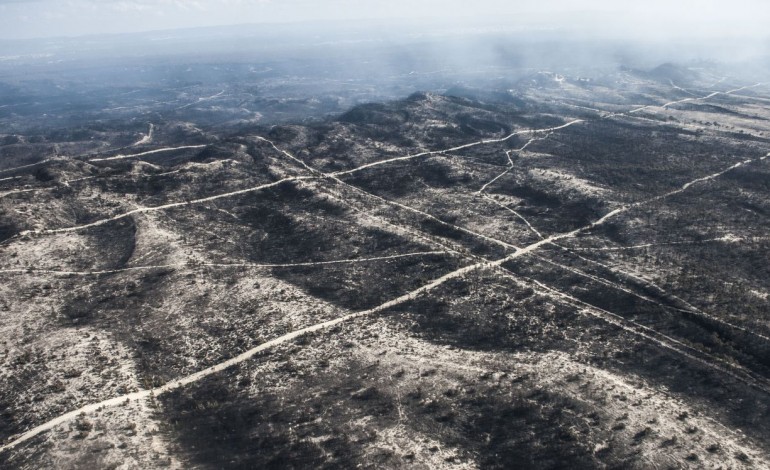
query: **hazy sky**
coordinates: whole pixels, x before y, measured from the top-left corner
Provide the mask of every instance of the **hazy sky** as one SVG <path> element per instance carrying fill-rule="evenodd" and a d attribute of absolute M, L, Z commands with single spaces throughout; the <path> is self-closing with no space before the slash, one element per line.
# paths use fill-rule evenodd
<path fill-rule="evenodd" d="M 433 20 L 454 22 L 507 19 L 513 26 L 524 27 L 533 22 L 559 28 L 571 27 L 599 33 L 644 35 L 725 36 L 765 35 L 770 18 L 770 1 L 766 0 L 582 0 L 287 0 L 0 0 L 0 38 L 9 39 L 55 36 L 74 36 L 103 33 L 117 33 L 205 26 L 251 23 L 362 19 L 429 18 Z"/>

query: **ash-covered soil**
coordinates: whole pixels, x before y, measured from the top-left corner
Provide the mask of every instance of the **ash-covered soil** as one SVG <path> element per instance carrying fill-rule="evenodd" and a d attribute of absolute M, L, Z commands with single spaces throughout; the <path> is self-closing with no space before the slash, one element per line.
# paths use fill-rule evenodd
<path fill-rule="evenodd" d="M 195 110 L 78 123 L 76 128 L 22 125 L 0 139 L 0 468 L 762 468 L 770 466 L 770 121 L 768 86 L 687 71 L 688 83 L 626 70 L 592 80 L 545 72 L 523 78 L 514 89 L 494 94 L 466 87 L 356 107 L 330 118 L 270 126 L 248 121 L 208 126 L 220 95 L 191 96 Z"/>

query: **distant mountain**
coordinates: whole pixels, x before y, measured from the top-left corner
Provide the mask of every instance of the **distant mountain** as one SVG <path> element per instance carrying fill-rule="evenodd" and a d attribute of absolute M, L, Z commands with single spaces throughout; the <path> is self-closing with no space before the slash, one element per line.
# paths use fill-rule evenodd
<path fill-rule="evenodd" d="M 699 73 L 696 71 L 684 66 L 671 63 L 664 63 L 653 69 L 648 74 L 650 77 L 664 82 L 670 80 L 676 82 L 689 82 L 699 78 Z"/>

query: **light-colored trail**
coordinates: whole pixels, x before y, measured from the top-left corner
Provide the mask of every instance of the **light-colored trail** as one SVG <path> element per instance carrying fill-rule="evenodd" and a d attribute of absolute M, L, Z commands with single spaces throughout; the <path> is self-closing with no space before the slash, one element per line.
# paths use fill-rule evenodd
<path fill-rule="evenodd" d="M 33 192 L 51 190 L 55 188 L 29 188 L 27 189 L 22 189 L 12 190 L 0 193 L 0 198 L 16 194 L 26 193 Z"/>
<path fill-rule="evenodd" d="M 493 267 L 495 263 L 479 263 L 461 268 L 444 275 L 421 287 L 371 309 L 348 314 L 335 319 L 306 327 L 284 335 L 264 343 L 228 360 L 188 376 L 171 381 L 160 387 L 120 396 L 85 406 L 69 412 L 31 429 L 0 447 L 0 453 L 9 450 L 51 429 L 74 419 L 82 413 L 91 413 L 106 407 L 118 406 L 128 400 L 137 400 L 160 396 L 176 389 L 199 381 L 207 377 L 248 360 L 260 353 L 273 347 L 290 341 L 305 335 L 327 329 L 348 321 L 378 313 L 418 298 L 421 294 L 431 291 L 451 280 L 459 278 L 476 270 L 486 267 Z"/>
<path fill-rule="evenodd" d="M 644 206 L 657 201 L 662 200 L 681 193 L 694 185 L 705 182 L 710 181 L 738 168 L 753 163 L 763 161 L 770 157 L 770 152 L 766 155 L 758 158 L 744 160 L 718 172 L 692 180 L 679 188 L 660 195 L 620 207 L 611 211 L 592 223 L 569 232 L 552 235 L 517 251 L 514 255 L 519 256 L 536 250 L 546 244 L 554 243 L 559 240 L 573 237 L 603 224 L 612 219 L 633 209 Z"/>
<path fill-rule="evenodd" d="M 536 229 L 529 221 L 528 219 L 523 216 L 518 212 L 503 204 L 486 194 L 481 194 L 482 197 L 514 215 L 516 217 L 524 223 L 528 228 L 531 231 L 539 238 L 542 239 L 544 238 L 543 234 Z"/>
<path fill-rule="evenodd" d="M 253 187 L 207 197 L 193 200 L 166 204 L 165 205 L 150 207 L 141 207 L 109 218 L 101 219 L 91 223 L 77 226 L 55 229 L 29 230 L 21 232 L 18 236 L 46 235 L 53 234 L 74 232 L 102 225 L 141 213 L 147 213 L 166 210 L 173 208 L 208 202 L 272 188 L 288 182 L 313 179 L 316 177 L 310 176 L 295 176 L 285 178 L 269 183 Z"/>
<path fill-rule="evenodd" d="M 71 183 L 73 183 L 95 179 L 109 180 L 111 179 L 124 178 L 126 177 L 122 175 L 110 176 L 105 176 L 96 175 L 92 176 L 76 178 L 71 180 L 65 180 L 61 181 L 61 184 L 69 187 Z"/>
<path fill-rule="evenodd" d="M 770 98 L 758 97 L 760 96 L 743 95 L 735 93 L 734 92 L 731 96 L 743 99 L 752 100 L 768 103 L 770 103 Z"/>
<path fill-rule="evenodd" d="M 429 214 L 411 207 L 382 198 L 343 182 L 333 176 L 320 172 L 290 153 L 277 147 L 273 142 L 258 136 L 258 140 L 268 143 L 276 150 L 315 174 L 332 179 L 346 186 L 357 190 L 367 196 L 374 197 L 391 205 L 429 217 L 455 229 L 461 230 L 472 235 L 516 250 L 513 254 L 509 255 L 504 262 L 509 261 L 523 254 L 534 252 L 528 248 L 535 246 L 539 248 L 542 244 L 551 243 L 562 249 L 567 249 L 553 242 L 559 235 L 545 238 L 530 224 L 528 220 L 513 210 L 509 209 L 528 225 L 532 231 L 538 235 L 541 240 L 527 247 L 521 248 L 503 241 L 451 224 L 446 223 Z M 560 264 L 543 257 L 537 256 L 543 261 L 636 297 L 664 308 L 669 307 L 656 300 L 633 291 L 623 286 L 600 277 L 592 275 L 581 270 Z M 683 191 L 695 184 L 713 179 L 752 160 L 748 160 L 732 166 L 720 172 L 688 182 L 679 189 L 629 206 L 627 210 Z M 737 330 L 752 334 L 750 331 L 710 315 L 698 309 L 681 299 L 676 299 L 687 306 L 691 313 L 711 320 Z M 621 213 L 619 208 L 592 224 L 567 234 L 573 236 L 588 228 L 593 228 L 609 219 L 610 214 L 616 215 Z M 673 297 L 661 288 L 648 282 L 644 282 L 649 287 L 654 287 L 661 293 L 670 297 Z M 754 335 L 766 340 L 770 339 L 760 334 Z M 533 137 L 522 149 L 535 140 Z M 507 154 L 509 161 L 513 164 L 509 154 Z M 764 160 L 769 154 L 758 160 Z M 614 272 L 611 268 L 604 266 Z M 581 259 L 586 259 L 579 255 Z"/>
<path fill-rule="evenodd" d="M 711 180 L 749 162 L 765 160 L 770 154 L 755 160 L 747 160 L 734 165 L 720 172 L 696 179 L 685 184 L 679 189 L 614 210 L 593 223 L 568 233 L 555 235 L 545 238 L 530 224 L 528 220 L 514 211 L 509 209 L 528 225 L 532 231 L 542 240 L 522 248 L 494 238 L 451 224 L 442 221 L 427 213 L 399 203 L 382 198 L 341 181 L 335 177 L 321 172 L 313 168 L 290 153 L 277 147 L 271 140 L 260 137 L 258 139 L 269 144 L 276 150 L 315 174 L 335 180 L 348 187 L 355 189 L 367 196 L 374 197 L 391 205 L 429 217 L 445 225 L 483 239 L 507 247 L 517 250 L 503 259 L 503 264 L 525 254 L 532 253 L 544 245 L 550 243 L 564 250 L 569 250 L 553 242 L 562 238 L 572 237 L 584 231 L 602 224 L 614 216 L 643 205 L 683 192 L 694 184 Z M 637 293 L 625 287 L 607 280 L 538 256 L 541 259 L 549 263 L 577 274 L 657 305 L 664 308 L 669 308 L 660 302 L 646 296 Z M 700 310 L 681 299 L 676 298 L 690 309 L 690 313 L 706 318 L 729 327 L 761 338 L 765 340 L 770 340 L 761 334 L 755 334 L 744 328 L 719 319 Z M 662 294 L 671 297 L 665 290 L 648 282 L 643 283 L 649 287 L 653 287 Z M 607 266 L 601 265 L 613 272 L 617 271 Z M 577 254 L 580 259 L 589 260 Z"/>
<path fill-rule="evenodd" d="M 540 259 L 545 262 L 574 273 L 615 289 L 665 308 L 668 307 L 661 303 L 650 298 L 637 293 L 625 287 L 610 281 L 558 263 L 541 256 L 535 255 Z M 316 174 L 337 180 L 336 178 L 321 172 L 313 168 L 287 151 L 279 148 L 272 141 L 258 136 L 258 139 L 269 144 L 277 151 L 283 154 L 292 160 L 299 163 L 305 168 Z M 364 191 L 367 196 L 385 200 L 388 204 L 395 205 L 400 208 L 415 212 L 436 219 L 431 215 L 402 204 L 380 198 L 380 197 Z M 540 239 L 544 238 L 529 222 L 526 218 L 506 207 L 510 211 L 517 215 Z M 451 227 L 463 230 L 475 236 L 489 240 L 490 238 L 476 232 L 468 231 L 462 227 L 449 224 Z M 490 239 L 495 242 L 504 246 L 513 248 L 521 251 L 520 247 L 492 238 Z M 533 138 L 517 151 L 522 151 L 534 141 L 547 138 L 547 136 L 542 138 Z M 506 153 L 510 164 L 513 165 L 513 161 L 511 160 L 510 153 Z M 481 195 L 496 203 L 493 199 L 489 198 L 485 193 Z M 343 184 L 350 187 L 347 183 L 341 182 Z"/>
<path fill-rule="evenodd" d="M 86 161 L 90 162 L 100 162 L 117 160 L 134 158 L 161 153 L 174 151 L 178 150 L 197 149 L 204 148 L 208 145 L 188 145 L 190 146 L 169 147 L 147 151 L 134 154 L 130 154 L 124 155 L 123 154 L 110 157 L 98 158 L 93 158 Z"/>
<path fill-rule="evenodd" d="M 133 146 L 137 146 L 147 144 L 152 142 L 153 138 L 154 128 L 154 126 L 151 122 L 149 125 L 149 129 L 148 134 L 144 135 L 141 139 L 133 144 Z"/>
<path fill-rule="evenodd" d="M 518 149 L 506 151 L 506 155 L 509 165 L 507 169 L 485 184 L 479 189 L 478 194 L 484 193 L 488 187 L 506 175 L 515 168 L 515 164 L 511 157 L 511 153 L 514 152 L 519 153 L 524 151 L 532 144 L 537 141 L 544 140 L 548 138 L 552 133 L 551 131 L 543 137 L 534 136 L 520 148 Z"/>
<path fill-rule="evenodd" d="M 700 240 L 689 240 L 666 242 L 661 242 L 641 244 L 628 246 L 612 247 L 582 248 L 569 248 L 569 250 L 578 252 L 585 251 L 595 252 L 602 251 L 622 251 L 664 246 L 687 245 L 695 245 L 714 242 L 731 243 L 738 243 L 744 241 L 743 238 L 724 236 L 715 238 Z"/>
<path fill-rule="evenodd" d="M 522 256 L 535 252 L 545 245 L 550 244 L 566 250 L 568 249 L 557 244 L 556 241 L 572 237 L 603 224 L 612 218 L 638 207 L 681 193 L 696 184 L 712 180 L 728 172 L 746 164 L 766 160 L 770 153 L 761 158 L 742 161 L 719 172 L 699 178 L 685 184 L 679 189 L 642 201 L 619 208 L 614 210 L 592 223 L 569 232 L 549 236 L 527 246 L 518 249 L 503 259 L 501 265 L 506 263 Z M 725 321 L 708 314 L 677 297 L 675 298 L 685 304 L 692 313 L 743 332 L 760 338 L 770 342 L 770 338 L 763 335 Z M 670 295 L 661 288 L 645 280 L 644 284 L 650 287 L 656 287 L 659 292 L 665 295 Z M 602 266 L 613 271 L 609 266 Z M 579 255 L 581 259 L 589 260 Z"/>
<path fill-rule="evenodd" d="M 113 175 L 109 176 L 99 175 L 83 177 L 68 180 L 61 180 L 58 184 L 69 188 L 72 183 L 77 183 L 97 179 L 101 181 L 124 180 L 128 177 L 125 175 Z M 11 190 L 4 193 L 0 193 L 0 198 L 20 193 L 33 192 L 38 192 L 51 191 L 56 189 L 60 186 L 47 186 L 49 187 L 31 188 L 20 190 Z M 177 168 L 179 169 L 166 172 L 153 174 L 146 174 L 130 175 L 139 178 L 154 178 L 190 171 L 190 167 Z M 207 163 L 195 164 L 194 168 L 199 168 L 218 164 L 224 162 L 237 163 L 235 160 L 227 159 Z M 21 176 L 12 178 L 23 178 Z"/>
<path fill-rule="evenodd" d="M 520 276 L 516 276 L 504 269 L 496 269 L 497 272 L 519 284 L 535 286 L 541 290 L 540 294 L 548 296 L 574 306 L 582 307 L 581 312 L 597 318 L 603 321 L 649 341 L 664 349 L 672 351 L 709 368 L 716 370 L 760 391 L 770 394 L 770 387 L 765 379 L 755 377 L 743 367 L 731 363 L 724 359 L 706 353 L 653 329 L 581 300 L 571 295 L 548 286 L 536 280 Z M 710 362 L 702 358 L 704 355 L 716 362 Z M 742 375 L 733 371 L 738 370 Z"/>
<path fill-rule="evenodd" d="M 565 238 L 570 237 L 601 224 L 613 217 L 645 203 L 644 201 L 612 211 L 593 223 L 570 232 L 554 235 L 520 249 L 505 257 L 495 261 L 486 261 L 463 267 L 442 276 L 419 288 L 369 310 L 347 314 L 339 318 L 300 329 L 264 343 L 233 358 L 189 376 L 172 381 L 163 386 L 118 397 L 82 407 L 38 426 L 28 431 L 0 448 L 0 452 L 8 450 L 40 434 L 75 418 L 82 413 L 90 413 L 104 407 L 115 406 L 129 399 L 142 399 L 163 394 L 178 388 L 195 382 L 250 359 L 260 352 L 307 334 L 323 330 L 351 320 L 381 312 L 415 299 L 420 295 L 435 289 L 449 281 L 481 269 L 495 269 L 516 258 L 535 251 L 544 245 Z M 675 348 L 657 338 L 662 335 L 646 327 L 631 328 L 624 324 L 625 319 L 615 314 L 605 311 L 537 282 L 533 281 L 541 288 L 572 302 L 583 304 L 597 311 L 602 311 L 606 320 L 634 333 L 642 336 L 667 349 L 671 349 L 710 367 L 719 367 L 714 364 Z M 681 189 L 647 200 L 651 202 L 685 190 L 694 184 L 712 179 L 742 165 L 767 158 L 769 154 L 757 160 L 746 160 L 720 172 L 694 180 L 684 185 Z M 277 185 L 289 180 L 312 179 L 316 177 L 291 177 L 258 188 Z M 257 189 L 250 189 L 204 199 L 211 200 Z M 725 373 L 745 382 L 747 381 L 731 371 L 719 368 Z M 199 200 L 169 205 L 173 207 L 205 201 Z M 687 349 L 691 348 L 672 338 L 670 341 Z M 161 206 L 156 208 L 143 208 L 147 210 L 161 210 L 170 206 Z M 65 230 L 79 229 L 75 227 Z M 121 218 L 127 215 L 115 216 Z"/>
<path fill-rule="evenodd" d="M 419 230 L 403 224 L 395 223 L 381 216 L 375 215 L 370 211 L 355 204 L 338 191 L 325 186 L 316 185 L 316 190 L 325 194 L 333 200 L 347 207 L 358 214 L 365 219 L 373 223 L 376 228 L 384 230 L 399 236 L 419 242 L 424 243 L 429 246 L 434 246 L 448 254 L 472 259 L 476 261 L 484 261 L 484 259 L 468 253 L 460 246 L 450 241 L 428 236 Z"/>
<path fill-rule="evenodd" d="M 433 151 L 428 151 L 416 154 L 393 158 L 370 163 L 350 170 L 328 174 L 322 173 L 305 164 L 302 160 L 298 159 L 289 153 L 278 148 L 275 144 L 268 140 L 261 137 L 257 139 L 267 142 L 275 148 L 275 150 L 282 153 L 293 160 L 300 163 L 304 167 L 311 171 L 321 174 L 324 178 L 330 178 L 340 183 L 345 184 L 339 177 L 340 176 L 351 174 L 369 168 L 397 161 L 401 161 L 429 155 L 439 154 L 451 152 L 486 144 L 504 142 L 518 135 L 530 133 L 535 134 L 543 132 L 551 133 L 585 121 L 581 119 L 576 119 L 559 126 L 541 129 L 516 131 L 505 137 L 498 139 L 487 139 L 458 146 L 448 149 Z M 129 216 L 135 213 L 158 210 L 190 204 L 186 202 L 166 205 L 158 208 L 141 208 L 116 217 L 99 221 L 81 226 L 64 229 L 27 231 L 23 234 L 45 234 L 58 233 L 77 230 L 95 226 L 125 217 Z M 198 148 L 206 147 L 204 144 L 199 146 L 186 146 L 171 148 L 158 149 L 131 155 L 120 155 L 111 157 L 92 159 L 88 161 L 106 161 L 127 158 L 132 158 L 162 152 L 185 149 Z M 37 163 L 11 169 L 0 171 L 0 173 L 38 165 L 46 162 L 50 160 L 58 160 L 58 158 L 41 161 Z M 719 93 L 729 94 L 733 92 L 760 85 L 760 84 L 749 86 L 725 92 L 715 92 L 708 96 L 699 99 L 705 99 Z M 426 213 L 419 211 L 422 215 L 429 217 L 438 222 L 446 225 L 447 223 Z M 469 232 L 475 235 L 485 236 L 454 225 L 454 228 L 467 233 Z M 399 205 L 399 203 L 380 198 L 385 203 Z M 534 136 L 523 148 L 538 138 Z M 500 240 L 488 239 L 488 241 L 492 241 L 499 245 Z M 404 209 L 415 211 L 415 209 L 401 205 Z M 503 244 L 507 248 L 512 248 L 511 244 Z M 217 197 L 227 197 L 230 195 L 226 194 Z M 713 175 L 705 178 L 712 178 L 719 175 Z M 613 216 L 616 214 L 611 213 L 606 216 Z M 691 184 L 699 181 L 695 181 L 689 184 Z M 205 202 L 203 199 L 199 202 Z M 619 113 L 618 115 L 626 113 Z"/>
<path fill-rule="evenodd" d="M 528 220 L 516 211 L 507 206 L 500 203 L 487 195 L 485 192 L 487 188 L 506 175 L 516 167 L 511 157 L 511 152 L 522 152 L 534 142 L 547 139 L 552 133 L 551 131 L 543 137 L 534 136 L 520 148 L 512 151 L 506 151 L 506 155 L 509 165 L 507 169 L 485 184 L 478 190 L 476 194 L 481 196 L 487 200 L 492 202 L 497 205 L 510 212 L 525 223 L 530 230 L 540 238 L 543 238 L 542 234 L 533 227 Z"/>
<path fill-rule="evenodd" d="M 326 261 L 273 264 L 243 263 L 180 263 L 129 267 L 114 270 L 92 271 L 73 271 L 30 269 L 0 269 L 0 274 L 48 274 L 64 276 L 94 276 L 114 274 L 127 272 L 163 269 L 172 269 L 204 267 L 209 268 L 244 268 L 257 269 L 278 268 L 311 267 L 352 264 L 361 264 L 380 261 L 394 260 L 404 258 L 447 255 L 447 251 L 425 251 L 387 256 Z"/>
<path fill-rule="evenodd" d="M 477 192 L 477 194 L 483 194 L 489 186 L 490 186 L 500 179 L 504 177 L 516 167 L 512 163 L 507 169 L 482 186 Z"/>
<path fill-rule="evenodd" d="M 21 176 L 14 176 L 12 177 L 0 178 L 0 182 L 13 180 L 18 179 L 24 178 Z"/>
<path fill-rule="evenodd" d="M 655 291 L 660 295 L 674 300 L 685 307 L 684 309 L 677 308 L 677 310 L 696 316 L 745 334 L 751 336 L 758 338 L 770 344 L 770 337 L 755 330 L 751 330 L 741 326 L 736 325 L 703 310 L 695 306 L 683 299 L 667 291 L 663 288 L 650 280 L 646 279 L 627 271 L 622 270 L 618 268 L 583 256 L 577 253 L 571 253 L 586 262 L 603 268 L 611 272 L 618 274 L 623 277 L 629 278 L 647 288 Z M 571 248 L 555 244 L 553 245 L 567 252 L 572 252 Z M 664 304 L 658 304 L 665 307 Z"/>
<path fill-rule="evenodd" d="M 576 119 L 555 127 L 539 129 L 522 130 L 516 131 L 504 137 L 496 139 L 487 139 L 469 143 L 446 149 L 431 151 L 427 151 L 409 155 L 382 160 L 366 164 L 350 170 L 340 171 L 329 175 L 337 177 L 353 174 L 373 167 L 384 165 L 395 162 L 404 161 L 437 154 L 454 152 L 482 145 L 505 142 L 518 135 L 531 134 L 542 132 L 553 132 L 585 121 L 581 119 Z"/>
<path fill-rule="evenodd" d="M 302 166 L 320 178 L 330 179 L 339 184 L 347 188 L 364 195 L 366 197 L 374 199 L 382 203 L 408 211 L 429 219 L 444 226 L 484 240 L 507 249 L 516 249 L 517 247 L 509 243 L 503 241 L 463 227 L 444 221 L 437 217 L 429 213 L 423 211 L 369 192 L 345 182 L 333 174 L 324 173 L 310 166 L 306 163 L 289 152 L 278 147 L 271 141 L 263 137 L 257 137 L 257 139 L 266 143 L 273 147 L 276 151 L 281 153 Z"/>
<path fill-rule="evenodd" d="M 770 156 L 770 152 L 764 156 L 757 159 L 748 159 L 733 165 L 722 171 L 706 176 L 694 180 L 685 184 L 679 189 L 658 197 L 657 199 L 666 198 L 684 191 L 695 184 L 715 179 L 735 169 L 757 161 L 764 161 Z"/>
<path fill-rule="evenodd" d="M 687 94 L 692 96 L 697 97 L 697 95 L 688 90 L 685 89 L 677 85 L 672 81 L 674 80 L 669 79 L 669 82 L 672 87 Z"/>
<path fill-rule="evenodd" d="M 704 129 L 704 127 L 682 122 L 673 123 L 659 119 L 652 119 L 652 118 L 626 112 L 617 113 L 602 109 L 587 107 L 564 102 L 560 102 L 561 105 L 576 108 L 588 110 L 595 112 L 599 115 L 598 119 L 606 119 L 616 117 L 621 117 L 641 121 L 650 122 L 658 126 L 671 126 L 675 128 L 688 128 L 696 130 Z"/>
<path fill-rule="evenodd" d="M 12 168 L 4 169 L 0 170 L 0 174 L 13 172 L 18 170 L 25 169 L 55 161 L 63 161 L 64 159 L 60 157 L 51 157 L 38 162 L 20 166 Z"/>
<path fill-rule="evenodd" d="M 202 97 L 197 99 L 197 101 L 178 107 L 177 110 L 185 109 L 186 108 L 199 104 L 203 102 L 210 101 L 220 97 L 225 94 L 225 90 L 222 90 L 222 91 L 214 95 L 207 97 Z"/>
<path fill-rule="evenodd" d="M 643 106 L 627 112 L 630 114 L 637 113 L 650 108 L 667 108 L 679 104 L 689 102 L 706 100 L 719 95 L 730 95 L 748 89 L 760 86 L 763 84 L 761 83 L 755 83 L 757 84 L 745 86 L 723 92 L 721 91 L 716 91 L 702 97 L 694 97 L 673 101 L 660 105 L 651 105 Z M 620 114 L 626 114 L 624 113 L 620 113 L 618 114 L 613 114 L 607 117 L 616 116 Z"/>

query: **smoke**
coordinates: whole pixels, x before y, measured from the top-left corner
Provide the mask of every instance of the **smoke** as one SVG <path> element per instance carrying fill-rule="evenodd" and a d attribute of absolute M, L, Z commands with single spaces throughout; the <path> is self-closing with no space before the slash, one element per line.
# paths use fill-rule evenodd
<path fill-rule="evenodd" d="M 341 80 L 396 76 L 413 73 L 412 79 L 450 71 L 470 74 L 490 80 L 507 75 L 500 70 L 615 68 L 619 65 L 648 70 L 664 62 L 684 63 L 707 60 L 727 63 L 736 70 L 756 69 L 759 77 L 769 68 L 770 42 L 762 21 L 770 16 L 770 4 L 757 0 L 733 0 L 729 2 L 710 0 L 671 2 L 660 0 L 642 2 L 543 0 L 536 2 L 507 0 L 243 0 L 0 0 L 0 40 L 0 66 L 41 58 L 49 63 L 85 60 L 166 57 L 197 57 L 203 60 L 245 62 L 291 59 L 329 70 Z M 139 35 L 84 37 L 95 34 L 135 32 Z M 37 35 L 49 38 L 41 41 L 20 41 Z"/>
<path fill-rule="evenodd" d="M 762 0 L 733 0 L 729 2 L 714 0 L 680 1 L 648 0 L 644 2 L 622 2 L 603 0 L 541 0 L 537 2 L 514 0 L 376 0 L 49 0 L 0 0 L 0 38 L 9 39 L 133 32 L 250 23 L 288 23 L 359 20 L 363 19 L 384 21 L 396 24 L 401 21 L 417 21 L 449 25 L 460 28 L 494 23 L 514 28 L 555 29 L 599 37 L 657 41 L 673 38 L 741 38 L 748 39 L 768 36 L 764 21 L 770 17 L 770 3 Z"/>

